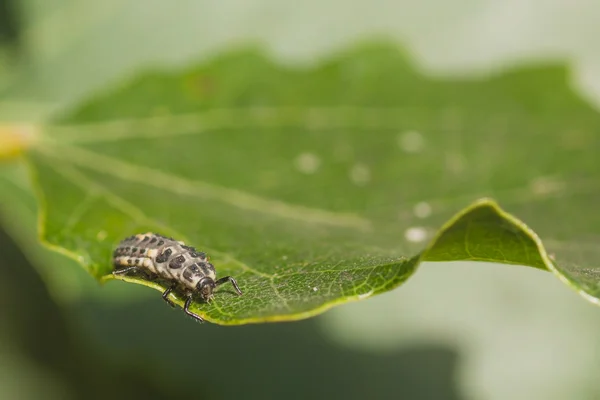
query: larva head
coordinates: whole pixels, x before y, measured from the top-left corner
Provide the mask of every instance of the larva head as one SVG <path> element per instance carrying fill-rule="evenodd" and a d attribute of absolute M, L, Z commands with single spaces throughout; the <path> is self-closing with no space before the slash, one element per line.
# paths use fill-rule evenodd
<path fill-rule="evenodd" d="M 196 288 L 201 298 L 205 301 L 209 301 L 213 295 L 213 291 L 216 286 L 215 282 L 212 278 L 208 277 L 204 277 L 197 283 Z"/>

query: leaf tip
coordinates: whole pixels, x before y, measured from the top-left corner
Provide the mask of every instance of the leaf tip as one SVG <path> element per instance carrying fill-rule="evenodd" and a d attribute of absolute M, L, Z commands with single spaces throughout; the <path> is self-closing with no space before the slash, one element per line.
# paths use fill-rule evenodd
<path fill-rule="evenodd" d="M 500 208 L 498 202 L 494 199 L 490 197 L 483 197 L 478 199 L 471 203 L 472 204 L 468 207 L 469 209 L 482 206 L 488 206 L 496 208 Z"/>

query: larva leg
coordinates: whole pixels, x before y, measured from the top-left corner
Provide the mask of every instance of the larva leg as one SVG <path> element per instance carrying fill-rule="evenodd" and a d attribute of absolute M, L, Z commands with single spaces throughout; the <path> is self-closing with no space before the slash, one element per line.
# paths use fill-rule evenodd
<path fill-rule="evenodd" d="M 205 321 L 198 315 L 189 310 L 189 308 L 193 300 L 193 296 L 190 294 L 186 300 L 184 307 L 184 312 L 188 315 L 192 317 L 201 323 Z"/>
<path fill-rule="evenodd" d="M 113 274 L 118 275 L 125 275 L 130 272 L 133 271 L 137 271 L 139 267 L 135 266 L 130 266 L 120 269 L 115 269 L 113 272 Z"/>
<path fill-rule="evenodd" d="M 231 282 L 232 285 L 240 296 L 242 293 L 236 281 L 233 277 L 229 276 L 227 276 L 220 279 L 219 279 L 215 282 L 216 286 L 222 285 L 223 284 L 227 282 Z"/>
<path fill-rule="evenodd" d="M 156 275 L 151 273 L 136 266 L 130 266 L 121 269 L 117 269 L 113 271 L 113 274 L 118 275 L 125 275 L 132 271 L 133 271 L 139 274 L 140 273 L 148 280 L 152 281 L 156 279 L 157 277 Z"/>
<path fill-rule="evenodd" d="M 171 307 L 175 307 L 175 305 L 168 297 L 171 292 L 175 289 L 176 285 L 174 284 L 171 286 L 163 292 L 162 297 Z"/>
<path fill-rule="evenodd" d="M 140 270 L 142 271 L 144 276 L 145 276 L 146 280 L 151 281 L 153 281 L 157 279 L 158 277 L 157 275 L 151 272 L 144 270 Z"/>

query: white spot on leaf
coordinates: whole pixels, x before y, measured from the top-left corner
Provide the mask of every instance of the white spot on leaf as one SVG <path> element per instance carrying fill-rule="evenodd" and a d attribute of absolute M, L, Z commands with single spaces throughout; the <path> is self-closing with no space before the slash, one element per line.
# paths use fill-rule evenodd
<path fill-rule="evenodd" d="M 423 242 L 427 237 L 427 232 L 425 228 L 421 227 L 409 227 L 405 232 L 405 239 L 410 242 L 417 243 Z"/>
<path fill-rule="evenodd" d="M 408 153 L 417 153 L 421 151 L 424 147 L 425 142 L 422 134 L 416 131 L 408 131 L 398 134 L 397 141 L 400 149 Z"/>
<path fill-rule="evenodd" d="M 565 187 L 565 183 L 557 178 L 549 177 L 540 177 L 533 180 L 530 185 L 532 190 L 534 194 L 542 196 L 557 193 L 563 191 Z"/>
<path fill-rule="evenodd" d="M 414 206 L 413 211 L 416 217 L 421 218 L 426 218 L 431 215 L 432 209 L 429 203 L 425 202 L 419 202 Z"/>
<path fill-rule="evenodd" d="M 296 158 L 295 163 L 297 169 L 301 172 L 307 174 L 312 174 L 316 172 L 320 166 L 321 161 L 318 156 L 313 153 L 306 152 L 301 154 Z"/>
<path fill-rule="evenodd" d="M 350 174 L 350 178 L 355 184 L 359 186 L 363 186 L 369 182 L 371 178 L 371 174 L 369 169 L 366 165 L 362 164 L 357 164 L 352 167 Z"/>
<path fill-rule="evenodd" d="M 314 292 L 318 291 L 318 288 L 316 287 L 311 288 L 314 290 L 312 291 L 316 291 Z"/>
<path fill-rule="evenodd" d="M 360 300 L 370 297 L 373 293 L 374 292 L 372 289 L 371 291 L 364 293 L 358 295 L 357 298 Z"/>
<path fill-rule="evenodd" d="M 457 174 L 461 173 L 465 170 L 466 166 L 466 161 L 464 156 L 458 153 L 447 153 L 445 157 L 445 165 L 447 170 L 452 173 Z"/>

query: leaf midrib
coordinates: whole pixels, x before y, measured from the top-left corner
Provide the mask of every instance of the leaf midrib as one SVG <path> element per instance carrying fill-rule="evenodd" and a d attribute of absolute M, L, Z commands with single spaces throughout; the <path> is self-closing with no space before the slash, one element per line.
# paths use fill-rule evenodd
<path fill-rule="evenodd" d="M 100 154 L 74 146 L 67 145 L 39 146 L 36 151 L 54 158 L 67 155 L 70 162 L 102 173 L 111 175 L 127 181 L 140 183 L 176 194 L 184 194 L 206 199 L 214 199 L 241 209 L 245 209 L 283 218 L 361 231 L 370 231 L 372 227 L 372 222 L 365 218 L 352 213 L 340 213 L 328 210 L 290 204 L 280 200 L 265 198 L 236 189 L 228 188 L 196 180 L 190 180 L 152 168 L 137 165 L 112 157 Z M 147 175 L 154 178 L 150 181 L 146 180 Z"/>

